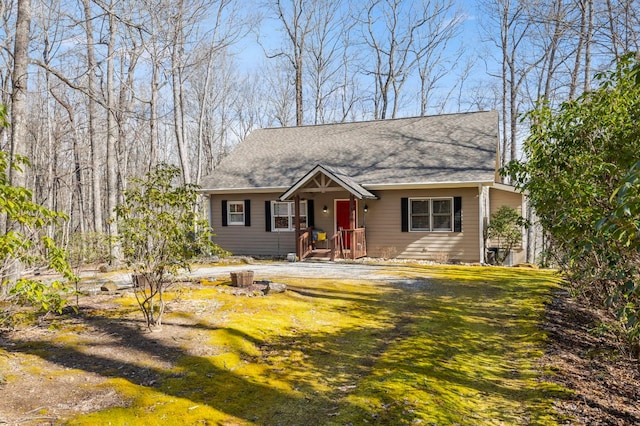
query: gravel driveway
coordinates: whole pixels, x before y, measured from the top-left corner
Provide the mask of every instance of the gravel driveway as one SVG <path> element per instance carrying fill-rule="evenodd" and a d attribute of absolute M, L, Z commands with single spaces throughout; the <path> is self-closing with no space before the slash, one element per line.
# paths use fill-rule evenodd
<path fill-rule="evenodd" d="M 390 266 L 352 263 L 285 262 L 281 263 L 250 264 L 194 268 L 189 275 L 193 277 L 213 277 L 222 279 L 229 276 L 230 272 L 246 270 L 254 271 L 254 276 L 256 280 L 268 279 L 276 277 L 309 278 L 325 278 L 346 279 L 353 278 L 370 280 L 395 278 L 389 274 Z"/>
<path fill-rule="evenodd" d="M 403 265 L 380 265 L 356 263 L 330 262 L 323 263 L 315 262 L 274 262 L 272 263 L 238 264 L 219 266 L 206 266 L 194 267 L 188 276 L 195 278 L 208 278 L 214 280 L 228 280 L 230 272 L 243 271 L 254 271 L 254 280 L 270 280 L 287 277 L 296 278 L 358 279 L 391 282 L 402 285 L 409 281 L 398 277 L 394 272 L 402 272 Z M 120 288 L 128 288 L 132 286 L 131 274 L 124 272 L 114 272 L 105 274 L 95 273 L 81 274 L 82 278 L 80 285 L 81 292 L 95 293 L 100 291 L 100 287 L 106 282 L 113 282 Z"/>

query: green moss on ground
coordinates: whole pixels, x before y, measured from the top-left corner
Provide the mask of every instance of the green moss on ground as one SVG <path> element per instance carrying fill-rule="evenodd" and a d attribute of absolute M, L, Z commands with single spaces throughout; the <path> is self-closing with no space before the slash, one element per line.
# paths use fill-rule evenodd
<path fill-rule="evenodd" d="M 386 268 L 382 273 L 399 277 L 385 281 L 306 279 L 277 279 L 289 286 L 286 293 L 261 297 L 238 297 L 219 291 L 213 283 L 180 294 L 180 300 L 194 302 L 216 300 L 215 309 L 198 311 L 198 330 L 189 332 L 172 347 L 173 368 L 153 370 L 159 377 L 150 384 L 115 376 L 102 385 L 115 389 L 127 405 L 69 419 L 69 424 L 222 424 L 226 425 L 315 424 L 556 424 L 551 398 L 565 391 L 553 384 L 542 382 L 537 359 L 543 354 L 545 336 L 538 326 L 544 315 L 544 306 L 558 280 L 552 272 L 506 268 L 407 266 Z M 194 313 L 171 311 L 165 321 L 187 318 Z M 128 308 L 131 301 L 122 301 Z"/>

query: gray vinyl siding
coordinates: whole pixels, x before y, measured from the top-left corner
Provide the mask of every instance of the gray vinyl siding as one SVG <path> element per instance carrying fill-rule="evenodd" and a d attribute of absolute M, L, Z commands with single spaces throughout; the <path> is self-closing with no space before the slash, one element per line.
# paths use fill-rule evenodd
<path fill-rule="evenodd" d="M 270 256 L 285 256 L 289 253 L 295 252 L 295 232 L 267 232 L 265 228 L 265 201 L 276 201 L 281 194 L 277 193 L 251 194 L 244 193 L 217 195 L 209 195 L 209 216 L 215 235 L 213 239 L 216 244 L 235 255 Z M 310 193 L 308 199 L 313 199 L 314 209 L 315 228 L 325 231 L 329 237 L 335 232 L 334 217 L 335 208 L 334 199 L 348 199 L 350 195 L 345 191 L 325 193 Z M 241 201 L 247 199 L 251 200 L 251 226 L 230 225 L 222 227 L 222 211 L 221 204 L 222 200 L 233 201 Z M 362 224 L 362 211 L 363 201 L 358 200 L 359 213 L 358 218 L 358 225 Z M 322 211 L 325 204 L 327 208 L 327 214 Z"/>
<path fill-rule="evenodd" d="M 490 188 L 490 206 L 491 214 L 495 213 L 501 206 L 506 205 L 512 207 L 522 214 L 522 207 L 523 199 L 522 194 L 503 190 L 494 188 Z"/>
<path fill-rule="evenodd" d="M 358 216 L 358 226 L 366 228 L 368 257 L 416 259 L 444 262 L 478 262 L 480 258 L 480 240 L 478 188 L 466 188 L 376 191 L 379 200 L 357 200 Z M 265 228 L 265 201 L 276 200 L 281 193 L 250 194 L 240 193 L 233 195 L 210 195 L 210 219 L 216 235 L 213 240 L 223 248 L 237 255 L 270 256 L 284 256 L 295 251 L 294 232 L 267 232 Z M 431 197 L 461 197 L 462 207 L 462 232 L 402 232 L 401 201 L 404 197 L 408 198 Z M 330 238 L 335 231 L 335 199 L 348 199 L 348 192 L 329 192 L 304 194 L 314 201 L 315 228 L 325 231 Z M 222 226 L 221 200 L 239 201 L 251 199 L 251 226 L 228 225 Z M 503 203 L 521 209 L 522 195 L 504 191 L 491 189 L 489 205 L 492 213 Z M 514 263 L 520 263 L 524 252 L 520 250 L 514 254 Z M 363 208 L 366 203 L 369 212 L 364 213 Z M 323 213 L 323 206 L 327 206 L 327 213 Z"/>
<path fill-rule="evenodd" d="M 281 193 L 265 194 L 240 194 L 210 195 L 210 218 L 215 236 L 212 240 L 221 247 L 235 255 L 270 256 L 285 256 L 289 253 L 295 252 L 294 232 L 267 232 L 265 228 L 265 201 L 276 200 Z M 247 200 L 251 200 L 251 226 L 230 225 L 222 227 L 222 211 L 221 204 L 222 200 L 233 201 Z"/>
<path fill-rule="evenodd" d="M 480 253 L 479 230 L 478 188 L 436 189 L 393 191 L 378 191 L 379 200 L 367 200 L 369 210 L 365 218 L 367 245 L 368 255 L 372 257 L 399 258 L 441 261 L 478 262 Z M 455 197 L 459 195 L 462 199 L 462 232 L 401 232 L 401 200 L 404 196 L 408 198 L 427 197 Z"/>

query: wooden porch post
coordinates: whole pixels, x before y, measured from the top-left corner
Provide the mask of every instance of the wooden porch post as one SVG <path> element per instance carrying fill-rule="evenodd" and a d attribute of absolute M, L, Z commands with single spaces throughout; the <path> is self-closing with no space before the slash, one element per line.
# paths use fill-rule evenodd
<path fill-rule="evenodd" d="M 300 225 L 300 195 L 295 195 L 294 199 L 295 219 L 294 217 L 295 225 L 295 233 L 294 231 L 295 236 L 296 254 L 297 258 L 301 260 L 302 258 L 301 246 L 299 242 L 300 230 L 301 230 Z"/>
<path fill-rule="evenodd" d="M 356 250 L 355 241 L 356 214 L 355 201 L 355 196 L 351 193 L 349 202 L 350 212 L 350 224 L 349 226 L 351 230 L 350 240 L 351 254 L 351 259 L 355 259 Z"/>

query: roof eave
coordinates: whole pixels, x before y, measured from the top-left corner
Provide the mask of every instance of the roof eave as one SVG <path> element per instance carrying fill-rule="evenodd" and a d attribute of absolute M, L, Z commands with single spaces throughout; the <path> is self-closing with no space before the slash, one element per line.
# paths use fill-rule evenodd
<path fill-rule="evenodd" d="M 246 194 L 255 193 L 280 193 L 290 187 L 286 186 L 280 186 L 276 187 L 244 187 L 230 188 L 232 187 L 224 188 L 204 188 L 199 190 L 200 193 L 209 194 L 225 194 L 248 193 Z"/>
<path fill-rule="evenodd" d="M 400 183 L 378 184 L 363 184 L 362 186 L 369 190 L 400 190 L 409 189 L 438 188 L 451 188 L 470 187 L 487 186 L 491 186 L 495 185 L 495 182 L 491 180 L 479 180 L 477 181 L 462 181 L 440 182 L 420 182 Z"/>
<path fill-rule="evenodd" d="M 512 185 L 496 182 L 493 186 L 494 188 L 505 191 L 509 192 L 518 193 L 523 192 L 519 190 L 519 189 Z"/>
<path fill-rule="evenodd" d="M 485 186 L 512 192 L 521 192 L 516 188 L 509 185 L 489 180 L 479 180 L 477 181 L 462 181 L 440 182 L 420 182 L 400 183 L 378 184 L 362 184 L 362 187 L 368 190 L 398 190 L 409 189 L 438 188 L 452 188 Z M 285 195 L 283 192 L 292 188 L 285 186 L 278 186 L 276 187 L 249 187 L 227 188 L 204 188 L 199 190 L 200 193 L 207 194 L 230 194 L 245 193 L 249 194 L 254 193 L 278 193 Z M 366 199 L 372 197 L 362 197 Z"/>

